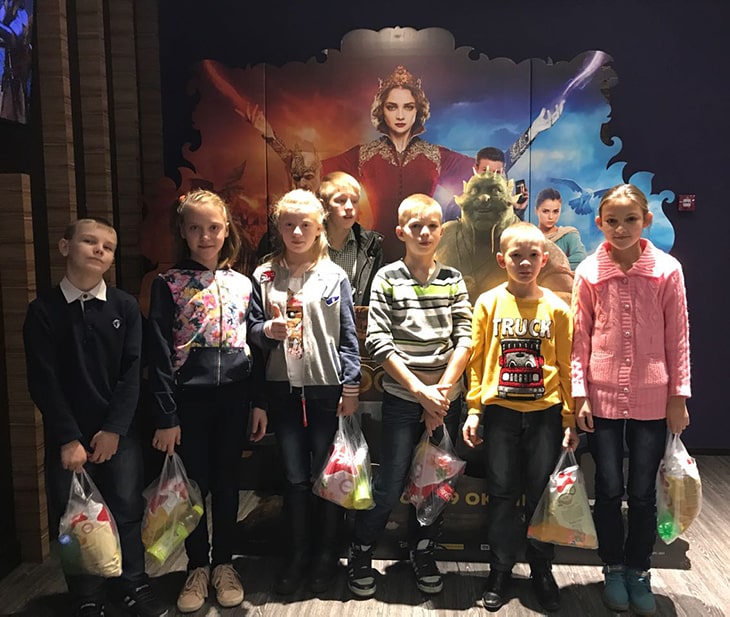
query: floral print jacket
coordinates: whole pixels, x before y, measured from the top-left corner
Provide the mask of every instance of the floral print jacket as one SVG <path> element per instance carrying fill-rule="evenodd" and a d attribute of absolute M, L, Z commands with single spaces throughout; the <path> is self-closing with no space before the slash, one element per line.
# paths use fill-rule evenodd
<path fill-rule="evenodd" d="M 250 279 L 242 274 L 230 269 L 209 270 L 192 260 L 186 260 L 156 278 L 152 285 L 150 305 L 148 348 L 150 367 L 150 385 L 163 414 L 169 416 L 168 426 L 176 425 L 174 393 L 178 387 L 209 387 L 242 381 L 248 377 L 251 369 L 251 353 L 247 341 L 246 319 L 252 287 Z"/>

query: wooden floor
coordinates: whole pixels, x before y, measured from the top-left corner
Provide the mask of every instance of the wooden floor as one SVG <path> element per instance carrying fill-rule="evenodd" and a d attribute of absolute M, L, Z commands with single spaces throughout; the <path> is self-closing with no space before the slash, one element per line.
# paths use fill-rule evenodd
<path fill-rule="evenodd" d="M 416 590 L 409 563 L 377 559 L 374 564 L 381 571 L 376 598 L 363 601 L 352 600 L 346 587 L 344 565 L 331 589 L 317 598 L 304 589 L 288 599 L 275 595 L 272 589 L 277 560 L 270 556 L 237 557 L 235 564 L 247 590 L 242 608 L 218 609 L 212 600 L 194 617 L 237 617 L 241 616 L 294 617 L 312 616 L 365 617 L 386 615 L 400 617 L 415 615 L 443 616 L 487 614 L 479 599 L 488 569 L 487 564 L 449 561 L 440 562 L 445 578 L 444 592 L 430 599 Z M 652 585 L 657 598 L 657 616 L 712 617 L 730 616 L 730 471 L 730 456 L 703 456 L 697 458 L 703 482 L 703 507 L 699 517 L 682 538 L 689 543 L 683 568 L 653 568 Z M 0 615 L 21 615 L 29 617 L 65 617 L 69 615 L 68 600 L 58 561 L 54 558 L 43 564 L 23 564 L 0 582 Z M 555 564 L 554 574 L 562 590 L 562 608 L 553 615 L 575 616 L 612 615 L 600 602 L 602 576 L 598 566 Z M 523 564 L 517 564 L 510 601 L 498 613 L 507 617 L 542 614 L 528 581 L 529 569 Z M 153 583 L 163 598 L 174 606 L 176 595 L 185 580 L 183 556 L 162 570 L 150 567 Z M 252 491 L 241 491 L 241 515 L 242 519 L 256 507 L 259 499 Z M 124 613 L 110 606 L 106 614 L 111 617 L 120 617 Z M 170 617 L 178 614 L 171 608 Z"/>

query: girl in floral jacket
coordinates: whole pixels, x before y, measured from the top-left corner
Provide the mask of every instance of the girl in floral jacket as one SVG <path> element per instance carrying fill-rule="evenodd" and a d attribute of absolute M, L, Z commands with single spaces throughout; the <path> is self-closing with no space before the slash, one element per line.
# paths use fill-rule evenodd
<path fill-rule="evenodd" d="M 240 580 L 231 562 L 238 508 L 238 469 L 249 418 L 251 354 L 247 341 L 246 316 L 252 289 L 250 279 L 230 268 L 239 253 L 240 240 L 225 203 L 217 194 L 203 190 L 194 190 L 181 198 L 177 211 L 181 246 L 181 261 L 155 279 L 151 291 L 148 346 L 150 386 L 157 403 L 157 427 L 152 446 L 170 455 L 177 449 L 190 478 L 197 483 L 204 498 L 210 493 L 213 535 L 212 555 L 206 520 L 202 521 L 185 541 L 188 560 L 188 578 L 176 604 L 181 613 L 195 612 L 204 605 L 211 579 L 218 603 L 225 608 L 240 605 L 244 595 Z M 266 414 L 257 406 L 253 414 L 251 441 L 258 441 L 266 433 Z"/>

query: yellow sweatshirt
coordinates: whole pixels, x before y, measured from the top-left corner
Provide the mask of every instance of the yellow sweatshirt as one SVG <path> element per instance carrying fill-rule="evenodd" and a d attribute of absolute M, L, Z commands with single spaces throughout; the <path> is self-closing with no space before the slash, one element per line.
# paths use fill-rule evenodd
<path fill-rule="evenodd" d="M 480 414 L 484 405 L 495 404 L 521 412 L 539 411 L 559 403 L 563 404 L 563 427 L 575 427 L 571 391 L 571 351 L 573 328 L 570 307 L 551 290 L 542 287 L 543 298 L 527 300 L 517 298 L 510 293 L 505 283 L 480 295 L 474 307 L 472 326 L 472 354 L 467 369 L 469 387 L 467 398 L 468 414 Z"/>

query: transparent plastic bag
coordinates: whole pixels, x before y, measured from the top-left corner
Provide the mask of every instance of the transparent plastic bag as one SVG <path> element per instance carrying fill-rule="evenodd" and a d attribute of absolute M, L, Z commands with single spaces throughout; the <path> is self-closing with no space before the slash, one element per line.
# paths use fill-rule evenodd
<path fill-rule="evenodd" d="M 347 509 L 364 510 L 373 508 L 371 463 L 368 446 L 357 418 L 353 416 L 339 416 L 339 426 L 334 438 L 327 461 L 313 484 L 313 493 L 325 499 L 333 502 Z"/>
<path fill-rule="evenodd" d="M 673 434 L 668 439 L 664 457 L 660 463 L 656 480 L 657 508 L 657 533 L 666 544 L 670 544 L 682 533 L 686 530 L 699 514 L 702 503 L 702 488 L 699 473 L 695 459 L 689 455 L 679 435 Z"/>
<path fill-rule="evenodd" d="M 409 481 L 404 491 L 404 498 L 414 505 L 419 523 L 424 526 L 432 524 L 455 493 L 455 486 L 459 477 L 465 472 L 466 462 L 457 456 L 448 432 L 444 426 L 442 439 L 439 445 L 433 444 L 427 430 L 414 450 L 410 472 Z"/>
<path fill-rule="evenodd" d="M 166 457 L 159 478 L 152 482 L 144 492 L 146 507 L 142 527 L 142 540 L 147 552 L 160 564 L 164 563 L 182 544 L 199 523 L 204 513 L 203 501 L 197 484 L 188 478 L 185 468 L 179 456 L 175 453 Z"/>
<path fill-rule="evenodd" d="M 560 545 L 591 549 L 598 548 L 597 535 L 587 495 L 584 477 L 572 450 L 563 449 L 529 524 L 527 533 L 528 537 L 543 542 Z"/>
<path fill-rule="evenodd" d="M 122 572 L 122 558 L 118 531 L 113 517 L 100 492 L 86 471 L 82 470 L 73 474 L 67 506 L 59 524 L 59 536 L 60 554 L 63 568 L 66 573 L 72 575 L 88 574 L 107 578 L 120 576 Z"/>

